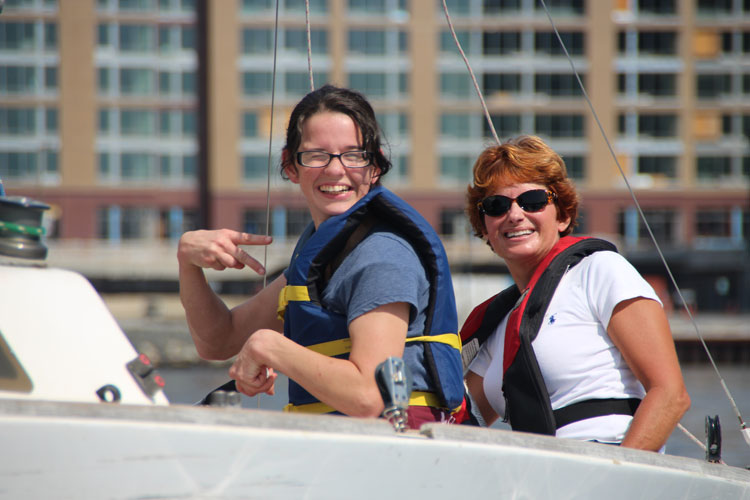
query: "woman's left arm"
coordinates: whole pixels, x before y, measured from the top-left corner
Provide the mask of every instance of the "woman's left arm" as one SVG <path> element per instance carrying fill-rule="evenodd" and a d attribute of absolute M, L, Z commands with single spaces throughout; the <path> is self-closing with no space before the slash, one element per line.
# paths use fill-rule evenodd
<path fill-rule="evenodd" d="M 286 374 L 318 399 L 344 414 L 355 416 L 379 416 L 384 408 L 375 377 L 376 366 L 390 356 L 403 356 L 409 316 L 409 304 L 402 302 L 384 304 L 350 321 L 349 330 L 352 346 L 348 360 L 329 357 L 315 352 L 294 342 L 278 332 L 271 330 L 260 330 L 251 335 L 241 350 L 230 370 L 230 376 L 237 381 L 239 391 L 251 396 L 267 390 L 266 367 Z"/>
<path fill-rule="evenodd" d="M 621 445 L 627 447 L 657 451 L 664 445 L 682 416 L 690 406 L 690 399 L 685 387 L 667 317 L 661 305 L 654 300 L 638 297 L 620 302 L 614 309 L 607 330 L 610 337 L 623 356 L 625 361 L 646 390 L 646 395 L 638 407 L 628 431 Z"/>

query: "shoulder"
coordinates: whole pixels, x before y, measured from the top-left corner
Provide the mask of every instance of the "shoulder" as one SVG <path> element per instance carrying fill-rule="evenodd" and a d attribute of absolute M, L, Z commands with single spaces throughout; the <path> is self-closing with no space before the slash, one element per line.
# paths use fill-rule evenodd
<path fill-rule="evenodd" d="M 358 258 L 365 258 L 370 260 L 370 262 L 393 262 L 398 263 L 400 259 L 405 259 L 411 261 L 418 260 L 418 256 L 416 251 L 406 239 L 394 232 L 383 228 L 377 228 L 361 241 L 358 246 L 352 251 L 352 255 L 356 254 Z"/>

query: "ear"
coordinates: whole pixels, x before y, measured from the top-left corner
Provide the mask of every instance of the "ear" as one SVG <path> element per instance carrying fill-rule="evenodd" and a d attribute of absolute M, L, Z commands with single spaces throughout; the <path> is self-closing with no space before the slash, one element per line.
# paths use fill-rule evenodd
<path fill-rule="evenodd" d="M 571 217 L 569 216 L 562 220 L 558 220 L 558 233 L 563 233 L 570 226 L 571 222 Z"/>
<path fill-rule="evenodd" d="M 377 183 L 380 176 L 381 172 L 380 168 L 376 165 L 374 167 L 370 181 L 370 185 L 373 185 Z"/>
<path fill-rule="evenodd" d="M 289 180 L 295 184 L 299 184 L 299 177 L 296 165 L 292 156 L 285 148 L 282 152 L 282 157 L 281 161 L 284 166 L 284 171 Z"/>

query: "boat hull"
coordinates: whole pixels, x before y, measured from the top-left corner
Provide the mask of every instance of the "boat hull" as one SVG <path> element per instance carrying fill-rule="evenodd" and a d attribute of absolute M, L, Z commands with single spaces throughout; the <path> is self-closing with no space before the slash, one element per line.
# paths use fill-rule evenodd
<path fill-rule="evenodd" d="M 384 497 L 538 499 L 750 499 L 750 471 L 692 459 L 507 431 L 441 424 L 425 425 L 421 432 L 396 433 L 384 420 L 302 415 L 230 408 L 204 408 L 176 405 L 169 407 L 0 400 L 0 441 L 5 451 L 0 458 L 0 498 L 136 499 L 141 498 L 380 498 Z"/>

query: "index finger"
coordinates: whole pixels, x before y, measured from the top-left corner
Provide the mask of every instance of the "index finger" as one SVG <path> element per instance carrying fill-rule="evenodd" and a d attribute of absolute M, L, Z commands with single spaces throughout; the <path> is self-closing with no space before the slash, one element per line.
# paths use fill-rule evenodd
<path fill-rule="evenodd" d="M 243 233 L 239 233 L 234 243 L 241 245 L 266 245 L 271 243 L 273 238 L 270 236 L 247 233 L 241 232 Z"/>

